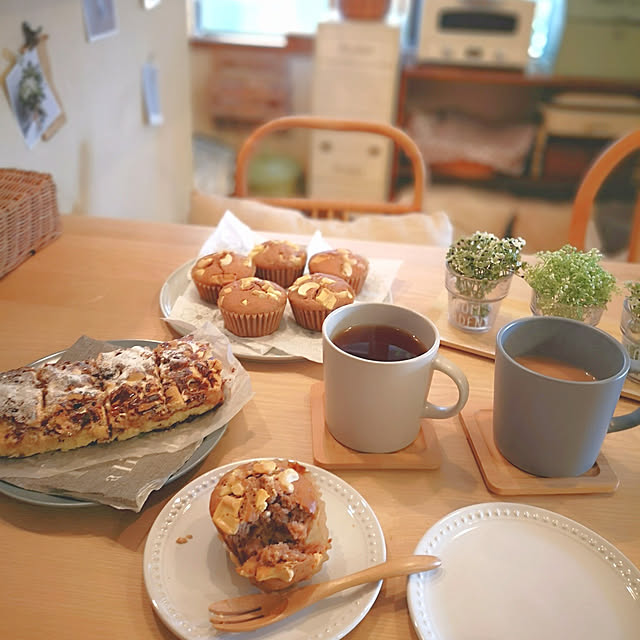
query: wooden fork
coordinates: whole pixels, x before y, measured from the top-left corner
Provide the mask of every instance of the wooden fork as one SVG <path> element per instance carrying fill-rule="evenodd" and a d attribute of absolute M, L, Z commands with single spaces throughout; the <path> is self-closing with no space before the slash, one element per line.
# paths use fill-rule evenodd
<path fill-rule="evenodd" d="M 442 562 L 437 557 L 428 555 L 416 555 L 403 558 L 393 559 L 343 577 L 287 591 L 267 593 L 260 593 L 218 601 L 209 606 L 211 624 L 217 629 L 231 632 L 251 631 L 277 622 L 314 603 L 345 589 L 386 578 L 426 571 L 439 567 Z"/>

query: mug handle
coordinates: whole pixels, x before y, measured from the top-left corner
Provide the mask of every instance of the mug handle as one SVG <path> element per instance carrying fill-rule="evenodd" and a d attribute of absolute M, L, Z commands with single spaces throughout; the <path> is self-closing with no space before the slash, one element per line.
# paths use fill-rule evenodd
<path fill-rule="evenodd" d="M 424 418 L 447 418 L 458 414 L 465 405 L 468 399 L 469 391 L 468 381 L 463 371 L 456 365 L 439 354 L 438 354 L 433 362 L 433 368 L 447 375 L 456 385 L 458 389 L 458 400 L 454 405 L 446 407 L 435 405 L 429 402 L 425 403 L 422 416 Z"/>
<path fill-rule="evenodd" d="M 610 433 L 624 430 L 640 425 L 640 408 L 639 408 L 630 413 L 618 416 L 611 419 L 607 433 Z"/>
<path fill-rule="evenodd" d="M 618 416 L 612 418 L 607 432 L 609 433 L 621 431 L 640 425 L 640 408 L 626 414 Z M 635 372 L 640 371 L 640 359 L 630 359 L 630 370 Z"/>

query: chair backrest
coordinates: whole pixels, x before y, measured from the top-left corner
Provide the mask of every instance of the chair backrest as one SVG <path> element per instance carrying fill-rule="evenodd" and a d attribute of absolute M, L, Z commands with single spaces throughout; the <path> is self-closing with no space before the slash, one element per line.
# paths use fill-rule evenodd
<path fill-rule="evenodd" d="M 635 130 L 623 136 L 608 146 L 593 162 L 579 185 L 572 207 L 572 214 L 569 231 L 569 243 L 579 249 L 584 250 L 585 240 L 588 223 L 595 198 L 604 181 L 621 162 L 634 151 L 640 149 L 640 130 Z M 633 212 L 632 224 L 629 239 L 628 262 L 640 262 L 640 190 L 637 194 Z"/>
<path fill-rule="evenodd" d="M 297 209 L 308 213 L 313 217 L 344 217 L 347 212 L 396 214 L 421 211 L 425 179 L 425 167 L 421 152 L 414 141 L 402 130 L 384 122 L 341 119 L 307 115 L 287 116 L 269 121 L 255 129 L 244 142 L 238 152 L 236 160 L 235 185 L 234 195 L 238 197 L 250 197 L 248 185 L 248 171 L 249 161 L 253 154 L 259 141 L 270 133 L 295 128 L 316 129 L 338 131 L 354 131 L 378 134 L 392 140 L 406 155 L 411 162 L 413 178 L 413 199 L 409 202 L 401 203 L 359 200 L 340 200 L 286 197 L 268 197 L 256 196 L 255 199 L 276 206 Z"/>

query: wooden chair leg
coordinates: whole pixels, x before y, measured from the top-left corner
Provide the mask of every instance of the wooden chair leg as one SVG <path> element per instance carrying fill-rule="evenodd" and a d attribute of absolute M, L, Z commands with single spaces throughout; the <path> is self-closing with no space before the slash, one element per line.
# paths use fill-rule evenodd
<path fill-rule="evenodd" d="M 633 262 L 640 262 L 640 192 L 638 192 L 635 203 L 633 212 L 632 223 L 630 234 L 628 261 Z"/>

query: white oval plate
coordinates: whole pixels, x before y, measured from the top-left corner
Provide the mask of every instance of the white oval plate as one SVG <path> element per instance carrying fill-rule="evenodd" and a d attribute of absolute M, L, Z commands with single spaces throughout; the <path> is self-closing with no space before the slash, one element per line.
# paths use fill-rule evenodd
<path fill-rule="evenodd" d="M 247 580 L 236 573 L 211 520 L 209 513 L 209 500 L 211 493 L 221 476 L 245 460 L 226 465 L 202 475 L 183 488 L 161 512 L 151 528 L 144 550 L 144 578 L 148 594 L 158 615 L 171 631 L 184 640 L 219 638 L 222 634 L 211 627 L 208 617 L 208 605 L 215 601 L 257 591 Z M 318 582 L 345 575 L 382 562 L 386 559 L 386 547 L 382 530 L 372 509 L 359 493 L 337 476 L 311 464 L 301 463 L 311 472 L 325 501 L 328 527 L 332 543 L 328 560 L 311 582 Z M 337 640 L 347 634 L 362 620 L 373 604 L 382 586 L 378 583 L 353 588 L 313 605 L 283 621 L 254 632 L 233 634 L 233 638 L 276 638 L 280 640 L 305 640 L 312 637 L 327 640 Z M 193 535 L 186 544 L 177 544 L 176 539 Z"/>
<path fill-rule="evenodd" d="M 638 640 L 640 627 L 640 571 L 609 542 L 577 522 L 551 511 L 518 503 L 488 503 L 469 506 L 453 512 L 431 527 L 419 542 L 415 554 L 435 554 L 442 559 L 441 569 L 409 576 L 407 596 L 410 614 L 420 640 L 539 640 L 543 638 L 569 640 Z"/>

